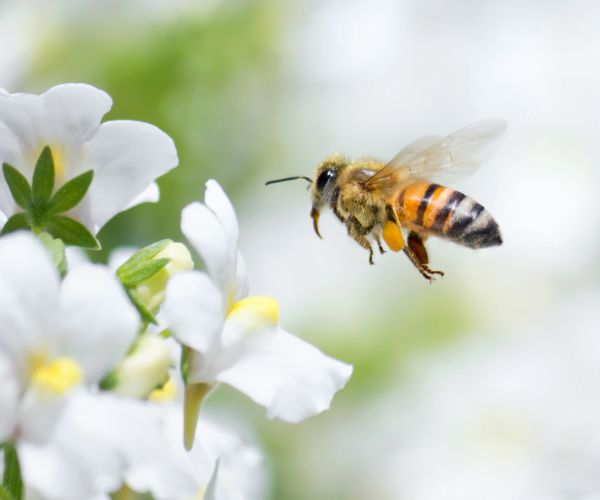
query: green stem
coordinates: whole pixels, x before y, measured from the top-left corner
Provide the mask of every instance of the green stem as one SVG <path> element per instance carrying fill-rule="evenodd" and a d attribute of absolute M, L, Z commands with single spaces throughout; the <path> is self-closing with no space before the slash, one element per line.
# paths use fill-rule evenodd
<path fill-rule="evenodd" d="M 0 495 L 4 495 L 8 494 L 10 500 L 22 500 L 24 497 L 24 488 L 18 456 L 16 448 L 13 443 L 6 443 L 1 446 L 4 452 L 4 469 L 2 485 L 4 491 L 0 491 Z"/>

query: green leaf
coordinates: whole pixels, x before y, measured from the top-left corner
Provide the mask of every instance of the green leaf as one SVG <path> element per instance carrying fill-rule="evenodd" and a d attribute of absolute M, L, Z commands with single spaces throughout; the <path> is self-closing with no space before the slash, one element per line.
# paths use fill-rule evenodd
<path fill-rule="evenodd" d="M 146 323 L 158 324 L 154 316 L 143 304 L 137 293 L 133 289 L 129 288 L 125 288 L 126 292 L 134 306 L 136 307 L 143 321 Z"/>
<path fill-rule="evenodd" d="M 125 287 L 134 287 L 152 277 L 170 262 L 170 259 L 166 258 L 159 259 L 154 259 L 145 261 L 133 268 L 128 269 L 127 272 L 118 273 L 118 276 Z"/>
<path fill-rule="evenodd" d="M 61 276 L 64 277 L 67 271 L 67 262 L 65 252 L 65 246 L 62 240 L 53 238 L 51 235 L 46 232 L 41 232 L 38 236 L 41 241 L 49 252 L 51 257 Z"/>
<path fill-rule="evenodd" d="M 67 245 L 79 246 L 85 248 L 95 250 L 101 250 L 100 244 L 91 232 L 81 223 L 69 217 L 59 215 L 55 215 L 50 217 L 44 229 L 54 237 L 62 240 Z"/>
<path fill-rule="evenodd" d="M 10 233 L 19 230 L 24 229 L 28 230 L 30 227 L 26 214 L 22 212 L 12 215 L 7 221 L 0 232 L 2 235 Z"/>
<path fill-rule="evenodd" d="M 58 189 L 51 199 L 48 206 L 48 213 L 57 214 L 65 212 L 75 207 L 83 198 L 87 192 L 95 174 L 93 170 L 89 170 L 65 183 L 62 187 Z"/>
<path fill-rule="evenodd" d="M 24 490 L 19 461 L 16 449 L 10 442 L 3 445 L 4 453 L 4 470 L 2 483 L 7 492 L 11 495 L 14 500 L 22 500 L 24 496 Z"/>
<path fill-rule="evenodd" d="M 3 167 L 3 174 L 12 195 L 17 205 L 24 209 L 28 209 L 32 196 L 32 192 L 28 181 L 22 173 L 14 167 L 4 162 Z"/>
<path fill-rule="evenodd" d="M 149 245 L 139 250 L 133 255 L 123 264 L 118 268 L 117 273 L 120 278 L 124 274 L 129 274 L 132 270 L 136 268 L 141 264 L 152 259 L 169 244 L 173 241 L 169 239 L 164 239 Z"/>
<path fill-rule="evenodd" d="M 55 168 L 51 150 L 49 146 L 45 146 L 42 151 L 36 163 L 33 175 L 32 183 L 33 203 L 38 206 L 43 206 L 50 200 L 54 186 Z"/>

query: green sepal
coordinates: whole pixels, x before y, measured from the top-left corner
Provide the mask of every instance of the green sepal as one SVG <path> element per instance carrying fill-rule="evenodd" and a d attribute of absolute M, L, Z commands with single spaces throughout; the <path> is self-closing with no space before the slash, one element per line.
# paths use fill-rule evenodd
<path fill-rule="evenodd" d="M 64 277 L 67 272 L 67 262 L 65 252 L 65 247 L 64 242 L 60 239 L 56 239 L 46 232 L 41 232 L 38 236 L 41 241 L 49 252 L 52 259 L 61 276 Z"/>
<path fill-rule="evenodd" d="M 54 237 L 62 240 L 67 245 L 77 246 L 92 250 L 101 250 L 101 245 L 91 232 L 81 223 L 71 218 L 60 215 L 54 215 L 50 217 L 45 225 L 45 230 Z"/>
<path fill-rule="evenodd" d="M 150 278 L 156 274 L 170 262 L 170 259 L 166 258 L 162 258 L 160 259 L 154 259 L 143 262 L 137 266 L 128 270 L 124 273 L 116 273 L 125 287 L 134 287 Z"/>
<path fill-rule="evenodd" d="M 24 487 L 21 474 L 21 470 L 17 453 L 17 451 L 14 445 L 10 443 L 5 443 L 2 447 L 4 451 L 4 470 L 2 484 L 7 493 L 11 496 L 13 500 L 22 500 L 24 497 Z"/>
<path fill-rule="evenodd" d="M 50 199 L 54 187 L 55 175 L 55 168 L 51 150 L 49 146 L 45 146 L 40 154 L 35 166 L 32 181 L 32 199 L 34 204 L 39 207 L 44 206 Z"/>
<path fill-rule="evenodd" d="M 142 263 L 152 259 L 165 248 L 169 244 L 173 241 L 169 239 L 164 239 L 146 246 L 136 252 L 123 264 L 118 268 L 117 273 L 120 277 L 123 274 L 129 274 L 131 271 Z"/>
<path fill-rule="evenodd" d="M 135 290 L 131 288 L 126 287 L 125 290 L 130 299 L 133 304 L 137 309 L 143 321 L 146 323 L 159 324 L 154 316 L 143 304 Z"/>
<path fill-rule="evenodd" d="M 22 212 L 12 215 L 7 221 L 0 232 L 1 235 L 7 234 L 15 231 L 24 229 L 29 231 L 30 227 L 29 222 L 26 214 Z"/>
<path fill-rule="evenodd" d="M 48 213 L 53 214 L 58 214 L 63 213 L 75 207 L 83 198 L 87 192 L 90 186 L 94 176 L 94 170 L 89 170 L 70 180 L 57 190 L 50 200 L 47 209 Z"/>
<path fill-rule="evenodd" d="M 24 175 L 16 168 L 4 162 L 3 167 L 3 174 L 11 193 L 17 205 L 26 210 L 29 208 L 32 196 L 32 191 L 28 181 Z"/>
<path fill-rule="evenodd" d="M 118 377 L 116 373 L 112 372 L 108 374 L 100 381 L 99 385 L 100 389 L 107 391 L 109 391 L 113 389 L 117 386 L 118 382 Z"/>

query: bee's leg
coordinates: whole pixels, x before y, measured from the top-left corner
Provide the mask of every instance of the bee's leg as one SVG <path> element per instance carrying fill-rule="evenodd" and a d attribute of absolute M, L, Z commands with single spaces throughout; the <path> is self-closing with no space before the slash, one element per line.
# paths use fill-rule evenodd
<path fill-rule="evenodd" d="M 428 254 L 421 236 L 415 232 L 411 232 L 408 237 L 407 245 L 404 249 L 405 253 L 411 261 L 423 276 L 430 281 L 434 280 L 434 275 L 444 276 L 444 272 L 440 271 L 431 270 L 428 265 L 429 261 Z"/>
<path fill-rule="evenodd" d="M 385 253 L 385 250 L 382 245 L 380 239 L 379 235 L 375 235 L 374 237 L 377 244 L 381 255 Z"/>
<path fill-rule="evenodd" d="M 357 219 L 353 216 L 346 219 L 346 223 L 349 235 L 361 246 L 369 251 L 369 262 L 372 266 L 374 264 L 373 259 L 373 250 L 371 244 L 365 235 L 369 233 L 372 228 L 364 228 Z"/>

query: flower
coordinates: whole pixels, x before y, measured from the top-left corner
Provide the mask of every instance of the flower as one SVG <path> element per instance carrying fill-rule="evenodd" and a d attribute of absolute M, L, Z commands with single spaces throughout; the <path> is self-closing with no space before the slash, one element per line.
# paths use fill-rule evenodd
<path fill-rule="evenodd" d="M 45 146 L 50 147 L 54 161 L 57 187 L 89 170 L 95 171 L 93 181 L 82 201 L 66 214 L 79 221 L 95 234 L 113 216 L 136 203 L 156 199 L 156 188 L 153 181 L 177 165 L 178 161 L 174 143 L 164 132 L 147 123 L 123 120 L 99 123 L 112 106 L 112 99 L 104 92 L 87 84 L 64 84 L 53 87 L 41 95 L 0 93 L 0 164 L 10 164 L 18 170 L 30 181 L 36 161 Z M 8 218 L 19 210 L 3 177 L 0 181 L 0 209 Z"/>
<path fill-rule="evenodd" d="M 335 393 L 345 385 L 352 373 L 351 366 L 328 357 L 311 345 L 283 330 L 279 325 L 278 301 L 270 297 L 248 296 L 248 283 L 242 258 L 238 249 L 238 225 L 234 210 L 223 190 L 215 181 L 211 180 L 206 183 L 205 203 L 192 203 L 182 211 L 182 231 L 204 260 L 208 273 L 193 271 L 180 273 L 169 282 L 163 310 L 174 336 L 185 346 L 184 351 L 187 355 L 187 368 L 185 445 L 191 447 L 201 400 L 220 381 L 236 388 L 267 409 L 267 415 L 291 422 L 299 422 L 328 408 Z"/>
<path fill-rule="evenodd" d="M 6 414 L 3 407 L 0 436 L 11 439 L 42 441 L 46 439 L 70 394 L 81 384 L 95 384 L 120 360 L 134 340 L 138 326 L 137 315 L 115 277 L 105 268 L 99 265 L 83 264 L 72 270 L 62 282 L 45 249 L 36 237 L 28 233 L 19 232 L 0 238 L 0 328 L 0 360 L 0 371 L 4 373 L 3 384 L 8 381 L 2 392 L 10 397 L 1 405 L 9 407 Z M 14 399 L 14 386 L 19 397 Z"/>
<path fill-rule="evenodd" d="M 51 440 L 43 445 L 28 443 L 22 444 L 19 449 L 28 494 L 34 493 L 47 500 L 77 500 L 113 492 L 125 486 L 139 493 L 150 493 L 158 500 L 187 500 L 193 498 L 203 498 L 207 500 L 250 500 L 263 498 L 265 487 L 265 466 L 262 453 L 230 427 L 207 418 L 200 423 L 202 435 L 191 453 L 186 452 L 180 444 L 182 421 L 181 409 L 173 404 L 159 404 L 119 397 L 107 393 L 93 395 L 81 390 L 70 402 L 61 419 Z"/>

